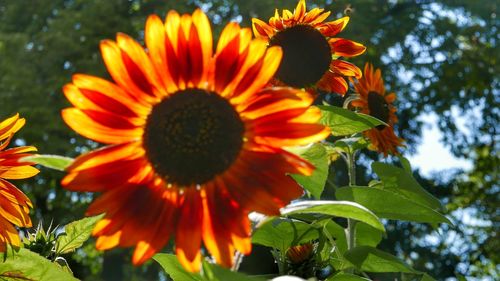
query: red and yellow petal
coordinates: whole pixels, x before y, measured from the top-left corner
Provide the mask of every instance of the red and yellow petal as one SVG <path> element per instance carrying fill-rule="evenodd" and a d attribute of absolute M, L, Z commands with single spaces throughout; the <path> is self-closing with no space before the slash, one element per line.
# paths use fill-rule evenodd
<path fill-rule="evenodd" d="M 360 55 L 364 53 L 366 49 L 367 48 L 363 45 L 359 43 L 341 38 L 331 38 L 329 41 L 330 46 L 332 50 L 333 55 L 341 57 L 352 57 Z"/>
<path fill-rule="evenodd" d="M 0 122 L 0 252 L 6 251 L 7 243 L 17 248 L 21 244 L 18 232 L 14 226 L 21 227 L 31 227 L 32 223 L 28 213 L 33 206 L 29 198 L 17 188 L 7 180 L 24 179 L 32 177 L 39 173 L 39 170 L 33 167 L 34 163 L 23 160 L 23 158 L 32 155 L 28 152 L 34 152 L 37 148 L 30 146 L 18 147 L 4 150 L 9 144 L 15 133 L 21 129 L 25 123 L 25 119 L 19 117 L 19 113 Z"/>
<path fill-rule="evenodd" d="M 96 141 L 108 144 L 115 144 L 134 141 L 138 140 L 142 137 L 143 129 L 139 127 L 129 126 L 131 127 L 110 127 L 110 122 L 104 122 L 107 124 L 101 124 L 98 118 L 94 119 L 89 116 L 82 110 L 75 108 L 67 108 L 62 111 L 62 117 L 66 124 L 81 135 L 93 140 Z"/>
<path fill-rule="evenodd" d="M 362 73 L 360 69 L 358 67 L 351 63 L 341 60 L 333 60 L 331 64 L 330 68 L 333 72 L 341 75 L 347 77 L 354 77 L 358 79 L 362 77 Z"/>
<path fill-rule="evenodd" d="M 178 257 L 180 262 L 191 272 L 196 272 L 200 270 L 201 262 L 201 254 L 200 249 L 202 237 L 203 205 L 202 201 L 204 200 L 201 193 L 194 188 L 190 188 L 185 190 L 183 197 L 177 226 L 175 242 L 176 242 L 176 254 Z"/>
<path fill-rule="evenodd" d="M 332 37 L 336 35 L 342 31 L 347 25 L 349 21 L 350 17 L 344 17 L 334 21 L 328 22 L 317 26 L 317 29 L 326 37 Z"/>

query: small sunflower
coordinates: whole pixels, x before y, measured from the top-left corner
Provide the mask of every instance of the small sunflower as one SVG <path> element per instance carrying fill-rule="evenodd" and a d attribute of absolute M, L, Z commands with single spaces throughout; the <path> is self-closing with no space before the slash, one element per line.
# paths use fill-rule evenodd
<path fill-rule="evenodd" d="M 359 94 L 359 98 L 350 104 L 359 108 L 361 113 L 368 114 L 388 124 L 388 126 L 382 125 L 369 130 L 364 133 L 366 137 L 370 139 L 372 149 L 381 152 L 386 156 L 389 154 L 398 154 L 397 147 L 403 145 L 404 140 L 396 136 L 393 127 L 398 121 L 396 114 L 396 108 L 392 105 L 396 99 L 396 94 L 392 93 L 386 94 L 380 68 L 375 70 L 371 64 L 365 63 L 363 78 L 354 83 L 355 91 Z"/>
<path fill-rule="evenodd" d="M 36 148 L 31 146 L 25 146 L 8 149 L 5 149 L 10 142 L 14 134 L 22 128 L 25 123 L 25 119 L 21 118 L 17 114 L 0 122 L 0 252 L 5 252 L 7 244 L 19 247 L 21 243 L 16 227 L 31 227 L 32 223 L 29 214 L 29 208 L 33 207 L 32 203 L 26 195 L 7 180 L 24 179 L 34 176 L 39 172 L 36 168 L 32 167 L 33 163 L 22 161 L 21 158 L 29 156 L 29 152 L 36 151 Z"/>
<path fill-rule="evenodd" d="M 279 215 L 279 209 L 301 195 L 303 191 L 286 173 L 311 175 L 313 167 L 306 161 L 286 151 L 283 147 L 301 145 L 321 140 L 328 136 L 328 129 L 316 123 L 320 117 L 319 111 L 309 107 L 314 100 L 307 92 L 286 87 L 265 88 L 279 66 L 282 54 L 280 47 L 267 48 L 266 40 L 252 38 L 251 29 L 243 29 L 235 22 L 224 27 L 213 55 L 211 26 L 206 15 L 199 8 L 192 15 L 169 12 L 164 23 L 158 16 L 152 15 L 147 20 L 145 34 L 147 50 L 125 34 L 117 34 L 116 41 L 106 40 L 100 44 L 104 62 L 114 82 L 110 82 L 93 76 L 78 74 L 74 76 L 72 82 L 64 87 L 64 93 L 74 107 L 63 110 L 62 117 L 71 128 L 84 137 L 109 145 L 78 157 L 67 170 L 68 174 L 62 181 L 63 186 L 70 190 L 102 193 L 88 208 L 87 215 L 106 214 L 97 224 L 92 233 L 97 237 L 96 248 L 103 250 L 118 246 L 135 248 L 132 260 L 135 265 L 143 263 L 164 247 L 172 236 L 175 241 L 175 250 L 181 264 L 190 271 L 198 271 L 200 267 L 202 242 L 218 263 L 228 267 L 232 265 L 235 249 L 247 255 L 251 250 L 249 212 L 254 211 L 270 215 Z"/>
<path fill-rule="evenodd" d="M 286 252 L 286 256 L 291 263 L 295 264 L 299 264 L 305 261 L 311 257 L 313 253 L 314 248 L 314 244 L 310 242 L 304 244 L 290 247 Z"/>
<path fill-rule="evenodd" d="M 299 0 L 294 13 L 284 9 L 280 17 L 277 8 L 274 16 L 270 18 L 268 23 L 256 18 L 252 19 L 254 33 L 256 37 L 267 38 L 269 46 L 281 46 L 283 50 L 283 58 L 276 74 L 274 84 L 281 85 L 288 85 L 293 87 L 318 89 L 329 92 L 333 92 L 343 95 L 347 92 L 348 84 L 344 77 L 353 77 L 360 78 L 362 74 L 360 69 L 355 65 L 340 59 L 340 57 L 353 57 L 364 53 L 366 47 L 361 44 L 346 39 L 334 37 L 343 30 L 349 21 L 349 17 L 345 17 L 329 22 L 324 22 L 331 13 L 319 8 L 315 8 L 307 12 L 305 0 Z"/>

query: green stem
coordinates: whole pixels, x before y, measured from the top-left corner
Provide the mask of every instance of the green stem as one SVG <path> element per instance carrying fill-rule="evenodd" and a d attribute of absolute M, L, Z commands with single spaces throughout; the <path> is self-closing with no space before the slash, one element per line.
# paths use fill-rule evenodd
<path fill-rule="evenodd" d="M 347 155 L 346 160 L 348 168 L 349 184 L 349 186 L 355 186 L 356 184 L 356 176 L 355 172 L 356 168 L 355 163 L 355 152 L 348 151 Z M 352 219 L 348 219 L 348 225 L 346 233 L 347 237 L 347 242 L 348 250 L 353 249 L 355 246 L 355 231 L 356 221 Z"/>
<path fill-rule="evenodd" d="M 238 251 L 236 251 L 235 254 L 234 259 L 234 263 L 231 269 L 232 271 L 236 272 L 238 271 L 241 264 L 243 260 L 244 255 Z"/>

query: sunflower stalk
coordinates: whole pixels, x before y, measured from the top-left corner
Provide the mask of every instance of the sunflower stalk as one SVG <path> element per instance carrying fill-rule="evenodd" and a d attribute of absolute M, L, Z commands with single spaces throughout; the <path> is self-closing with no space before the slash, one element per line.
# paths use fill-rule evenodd
<path fill-rule="evenodd" d="M 351 150 L 350 148 L 347 154 L 346 152 L 346 157 L 345 157 L 347 164 L 348 168 L 349 186 L 355 186 L 356 184 L 356 174 L 355 157 L 356 151 Z M 347 242 L 348 250 L 354 249 L 355 245 L 355 233 L 356 221 L 352 219 L 348 219 L 348 225 L 346 230 Z"/>
<path fill-rule="evenodd" d="M 243 260 L 244 256 L 241 252 L 237 251 L 235 253 L 233 266 L 231 267 L 231 271 L 237 272 L 238 271 L 241 264 Z"/>

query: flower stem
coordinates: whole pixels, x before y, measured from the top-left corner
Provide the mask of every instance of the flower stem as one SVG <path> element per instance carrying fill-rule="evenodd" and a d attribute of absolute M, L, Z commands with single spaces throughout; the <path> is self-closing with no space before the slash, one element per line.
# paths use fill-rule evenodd
<path fill-rule="evenodd" d="M 231 269 L 231 271 L 237 272 L 238 271 L 241 264 L 243 260 L 244 255 L 238 251 L 236 251 L 235 254 L 234 259 L 234 263 Z"/>
<path fill-rule="evenodd" d="M 355 186 L 356 184 L 356 176 L 355 155 L 355 151 L 353 152 L 349 151 L 347 154 L 346 160 L 348 168 L 349 184 L 349 186 Z M 356 221 L 352 219 L 348 219 L 348 226 L 346 231 L 347 241 L 348 250 L 353 249 L 355 246 L 355 231 Z"/>

